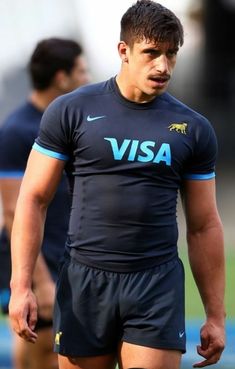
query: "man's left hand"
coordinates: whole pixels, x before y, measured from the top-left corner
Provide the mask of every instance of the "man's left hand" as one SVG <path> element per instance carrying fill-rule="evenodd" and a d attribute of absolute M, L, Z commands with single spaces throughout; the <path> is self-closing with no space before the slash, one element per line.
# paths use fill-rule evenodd
<path fill-rule="evenodd" d="M 223 324 L 217 324 L 216 320 L 212 321 L 207 320 L 207 321 L 202 327 L 200 332 L 201 344 L 197 346 L 197 351 L 199 355 L 205 358 L 203 361 L 195 363 L 192 367 L 199 368 L 214 364 L 218 362 L 224 349 L 225 345 L 225 330 Z"/>

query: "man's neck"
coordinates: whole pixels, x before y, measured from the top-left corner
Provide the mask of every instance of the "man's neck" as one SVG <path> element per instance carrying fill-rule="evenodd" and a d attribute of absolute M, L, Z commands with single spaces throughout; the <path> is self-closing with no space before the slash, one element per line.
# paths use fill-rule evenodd
<path fill-rule="evenodd" d="M 129 75 L 124 70 L 120 70 L 122 71 L 117 75 L 116 80 L 119 90 L 122 96 L 124 96 L 126 99 L 136 103 L 147 103 L 152 101 L 156 96 L 152 95 L 152 96 L 146 94 L 136 87 L 129 79 Z"/>
<path fill-rule="evenodd" d="M 42 111 L 44 111 L 47 107 L 54 99 L 60 95 L 60 93 L 54 89 L 50 88 L 47 89 L 42 91 L 38 90 L 33 90 L 29 98 L 30 102 L 39 110 Z"/>

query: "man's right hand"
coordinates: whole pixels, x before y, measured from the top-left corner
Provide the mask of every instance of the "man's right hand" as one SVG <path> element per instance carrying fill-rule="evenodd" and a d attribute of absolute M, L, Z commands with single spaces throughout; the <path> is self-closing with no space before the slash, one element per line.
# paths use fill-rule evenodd
<path fill-rule="evenodd" d="M 12 288 L 12 291 L 9 306 L 9 315 L 12 328 L 19 336 L 29 342 L 35 343 L 37 338 L 37 334 L 33 331 L 35 327 L 37 320 L 37 305 L 35 296 L 31 289 L 27 289 L 21 290 L 23 289 Z"/>

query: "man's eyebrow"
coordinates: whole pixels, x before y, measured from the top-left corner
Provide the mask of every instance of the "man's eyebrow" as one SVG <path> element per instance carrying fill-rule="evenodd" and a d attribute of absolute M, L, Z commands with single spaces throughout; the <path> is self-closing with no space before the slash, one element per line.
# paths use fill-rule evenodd
<path fill-rule="evenodd" d="M 142 52 L 143 51 L 145 52 L 152 51 L 160 51 L 160 47 L 156 47 L 158 46 L 154 47 L 154 46 L 149 47 L 151 46 L 143 48 Z"/>
<path fill-rule="evenodd" d="M 162 47 L 156 46 L 146 46 L 146 47 L 142 49 L 142 52 L 159 51 L 163 50 L 160 48 Z M 170 51 L 177 52 L 179 51 L 179 47 L 170 47 L 165 51 Z"/>

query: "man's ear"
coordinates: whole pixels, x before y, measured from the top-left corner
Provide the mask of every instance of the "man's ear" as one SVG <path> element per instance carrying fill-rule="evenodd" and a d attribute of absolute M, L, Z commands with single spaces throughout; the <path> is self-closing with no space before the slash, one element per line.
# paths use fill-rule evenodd
<path fill-rule="evenodd" d="M 127 44 L 123 41 L 120 41 L 118 44 L 118 51 L 121 59 L 123 63 L 127 63 L 128 61 L 128 54 L 129 48 Z"/>
<path fill-rule="evenodd" d="M 66 90 L 68 87 L 68 74 L 63 70 L 59 70 L 55 75 L 53 81 L 55 86 L 61 90 Z"/>

